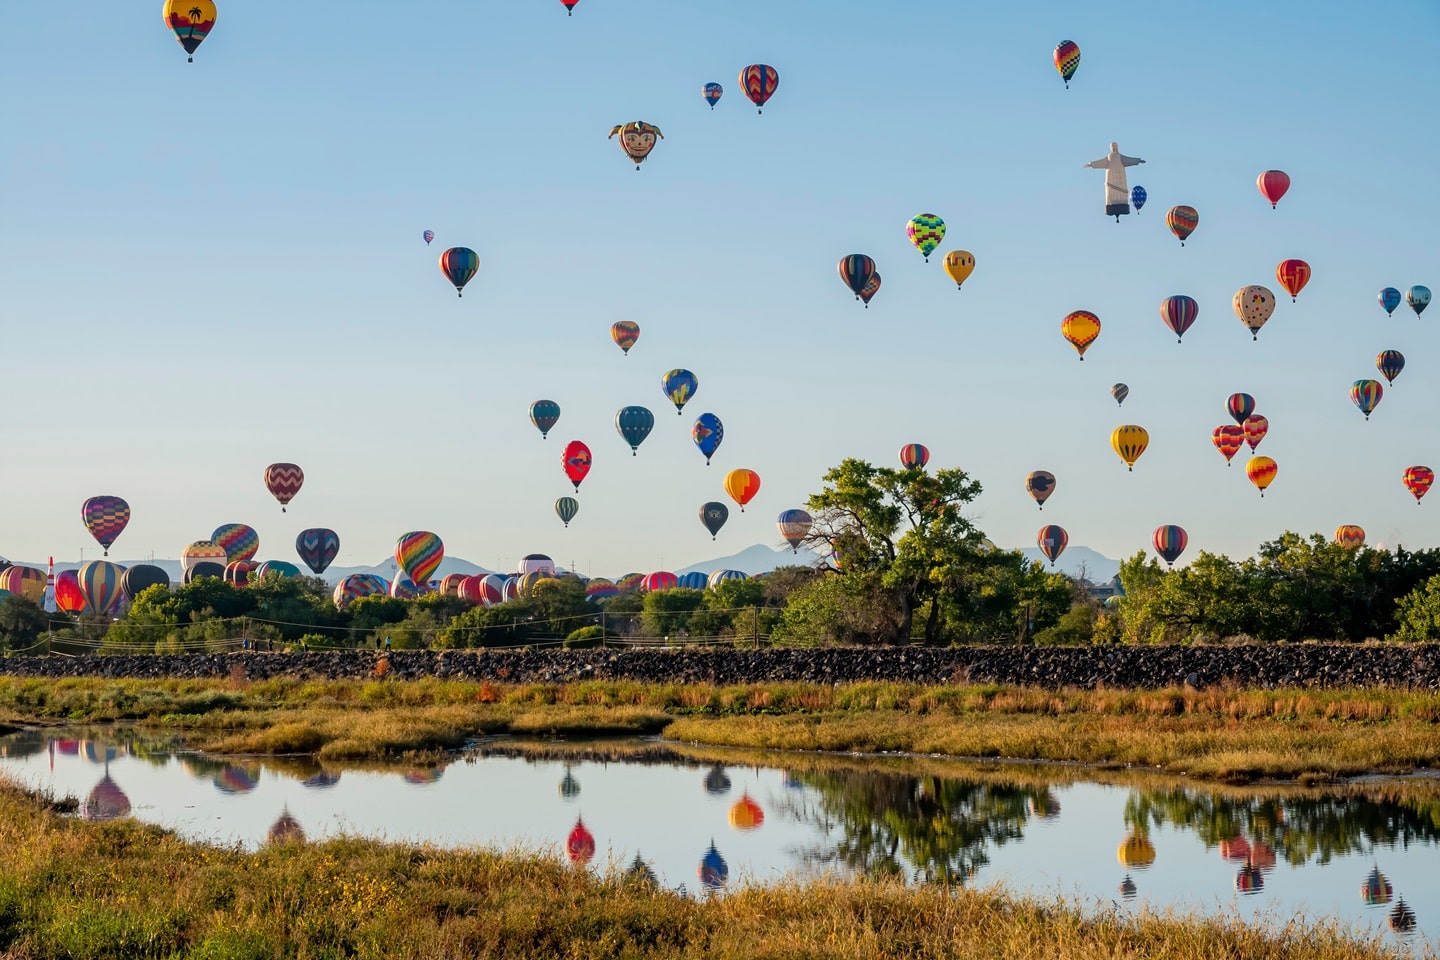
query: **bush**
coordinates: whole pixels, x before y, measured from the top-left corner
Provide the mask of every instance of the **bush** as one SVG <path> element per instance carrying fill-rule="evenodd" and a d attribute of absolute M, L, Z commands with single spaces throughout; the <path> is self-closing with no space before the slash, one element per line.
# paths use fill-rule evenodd
<path fill-rule="evenodd" d="M 587 626 L 574 631 L 567 636 L 563 644 L 563 649 L 586 649 L 601 646 L 604 636 L 604 629 L 599 626 Z"/>

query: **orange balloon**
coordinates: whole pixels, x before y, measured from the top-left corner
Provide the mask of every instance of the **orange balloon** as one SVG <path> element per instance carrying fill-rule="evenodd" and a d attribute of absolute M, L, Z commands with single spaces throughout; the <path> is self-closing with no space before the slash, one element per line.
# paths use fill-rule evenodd
<path fill-rule="evenodd" d="M 737 830 L 746 831 L 757 829 L 763 824 L 765 816 L 763 810 L 757 802 L 746 794 L 729 809 L 729 824 Z"/>
<path fill-rule="evenodd" d="M 1358 525 L 1350 524 L 1338 526 L 1334 535 L 1334 541 L 1341 546 L 1352 548 L 1357 548 L 1364 545 L 1366 536 L 1364 529 Z"/>
<path fill-rule="evenodd" d="M 1260 492 L 1263 499 L 1265 489 L 1274 481 L 1278 468 L 1276 462 L 1271 458 L 1264 456 L 1254 456 L 1247 463 L 1247 475 L 1251 482 Z"/>
<path fill-rule="evenodd" d="M 1074 346 L 1082 361 L 1088 348 L 1098 336 L 1101 328 L 1099 317 L 1088 311 L 1078 310 L 1070 313 L 1063 320 L 1061 326 L 1062 335 Z"/>
<path fill-rule="evenodd" d="M 1288 259 L 1281 262 L 1276 269 L 1277 280 L 1281 285 L 1292 297 L 1294 303 L 1299 292 L 1304 288 L 1311 276 L 1312 272 L 1311 268 L 1307 262 L 1297 259 Z"/>
<path fill-rule="evenodd" d="M 725 477 L 724 486 L 728 495 L 739 504 L 743 513 L 745 505 L 754 498 L 760 487 L 760 476 L 752 470 L 740 468 L 730 471 Z"/>

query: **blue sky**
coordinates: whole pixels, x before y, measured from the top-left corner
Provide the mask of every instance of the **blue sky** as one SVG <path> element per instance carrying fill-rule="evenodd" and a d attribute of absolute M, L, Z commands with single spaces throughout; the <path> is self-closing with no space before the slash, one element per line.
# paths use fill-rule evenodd
<path fill-rule="evenodd" d="M 1408 464 L 1440 465 L 1437 313 L 1385 315 L 1374 299 L 1381 286 L 1440 285 L 1434 234 L 1437 80 L 1411 38 L 1434 35 L 1440 12 L 1423 0 L 1363 12 L 1336 2 L 1260 15 L 1242 1 L 1137 13 L 1133 5 L 990 5 L 582 0 L 568 19 L 558 0 L 429 3 L 424 19 L 394 2 L 359 0 L 337 10 L 230 0 L 192 65 L 149 5 L 90 2 L 66 10 L 13 3 L 0 12 L 0 76 L 7 136 L 0 158 L 0 270 L 10 406 L 1 468 L 0 553 L 15 558 L 94 556 L 78 510 L 87 495 L 120 494 L 135 511 L 116 556 L 172 555 L 226 521 L 255 525 L 266 557 L 290 559 L 297 530 L 329 525 L 343 540 L 339 564 L 375 562 L 405 530 L 435 530 L 453 554 L 496 568 L 538 551 L 598 575 L 673 567 L 777 538 L 774 516 L 818 489 L 824 469 L 851 455 L 890 465 L 901 443 L 927 443 L 935 466 L 962 466 L 984 484 L 975 520 L 997 544 L 1028 547 L 1044 522 L 1113 557 L 1145 548 L 1156 525 L 1178 522 L 1199 548 L 1243 556 L 1283 530 L 1326 531 L 1353 521 L 1389 545 L 1435 546 L 1440 503 L 1417 507 L 1399 479 Z M 1252 392 L 1272 428 L 1258 452 L 1278 460 L 1280 474 L 1263 501 L 1244 478 L 1245 451 L 1228 470 L 1208 440 L 1232 391 Z M 1230 297 L 1290 256 L 1309 260 L 1315 274 L 1296 305 L 1283 301 L 1256 343 L 1230 311 Z M 1119 225 L 1102 215 L 1102 173 L 1082 168 L 1112 142 L 1148 163 L 1129 172 L 1151 200 Z M 962 293 L 907 243 L 904 222 L 921 211 L 947 219 L 946 249 L 972 250 L 979 266 Z M 761 493 L 711 544 L 696 515 L 738 465 L 761 473 Z M 1348 387 L 1389 347 L 1409 363 L 1368 424 L 1349 402 Z M 558 465 L 562 445 L 583 438 L 596 456 L 569 530 L 553 516 L 553 499 L 572 492 Z M 885 284 L 867 311 L 839 283 L 834 263 L 852 251 L 874 256 Z M 666 136 L 638 173 L 606 134 L 636 118 L 658 124 Z M 780 90 L 759 117 L 735 85 L 739 68 L 757 61 L 780 70 Z M 283 516 L 260 482 L 270 461 L 303 465 L 306 487 Z M 435 264 L 452 243 L 479 251 L 481 272 L 458 300 Z M 634 459 L 611 425 L 615 410 L 647 404 L 658 424 Z M 1081 364 L 1058 330 L 1071 309 L 1096 311 L 1104 329 Z M 1199 300 L 1199 319 L 1179 346 L 1158 318 L 1159 301 L 1179 292 Z M 689 423 L 704 410 L 721 416 L 727 436 L 710 468 L 689 442 Z M 696 371 L 701 387 L 681 418 L 660 394 L 660 375 L 678 365 Z M 1128 474 L 1107 441 L 1119 423 L 1145 425 L 1152 446 Z M 1167 206 L 1196 206 L 1201 225 L 1183 250 L 1163 225 Z M 1265 168 L 1288 170 L 1294 186 L 1274 212 L 1253 185 Z M 1049 60 L 1061 39 L 1079 43 L 1083 61 L 1067 92 Z M 1028 470 L 1052 470 L 1059 488 L 1041 514 L 1022 489 Z M 525 415 L 539 397 L 560 402 L 561 422 L 544 441 Z M 607 336 L 619 318 L 641 323 L 641 342 L 624 357 Z M 727 91 L 712 113 L 699 93 L 713 79 Z M 1132 387 L 1123 409 L 1108 394 L 1117 379 Z"/>

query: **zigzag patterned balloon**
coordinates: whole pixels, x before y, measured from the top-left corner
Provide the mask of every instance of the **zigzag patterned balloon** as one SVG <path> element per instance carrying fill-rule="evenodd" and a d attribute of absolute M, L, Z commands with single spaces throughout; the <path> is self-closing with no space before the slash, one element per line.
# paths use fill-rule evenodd
<path fill-rule="evenodd" d="M 338 536 L 334 531 L 327 528 L 311 528 L 302 531 L 297 537 L 295 544 L 297 554 L 316 576 L 322 575 L 338 554 L 340 543 Z"/>
<path fill-rule="evenodd" d="M 282 506 L 282 512 L 285 512 L 285 505 L 289 503 L 299 491 L 304 481 L 304 473 L 298 465 L 291 463 L 275 463 L 266 468 L 264 478 L 266 487 Z"/>
<path fill-rule="evenodd" d="M 420 531 L 405 533 L 397 540 L 394 556 L 397 563 L 414 584 L 423 588 L 429 581 L 444 559 L 444 548 L 442 540 L 435 533 Z"/>

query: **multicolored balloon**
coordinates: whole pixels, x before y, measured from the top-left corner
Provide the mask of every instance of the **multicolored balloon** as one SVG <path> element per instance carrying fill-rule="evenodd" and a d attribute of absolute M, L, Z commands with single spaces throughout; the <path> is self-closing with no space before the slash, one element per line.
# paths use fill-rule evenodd
<path fill-rule="evenodd" d="M 1371 379 L 1355 380 L 1350 390 L 1350 398 L 1355 405 L 1364 415 L 1367 422 L 1371 413 L 1377 407 L 1383 396 L 1383 388 L 1378 381 Z"/>
<path fill-rule="evenodd" d="M 592 455 L 589 447 L 581 441 L 571 440 L 562 451 L 562 465 L 567 477 L 578 492 L 580 484 L 588 473 L 592 464 Z"/>
<path fill-rule="evenodd" d="M 1152 540 L 1156 552 L 1166 561 L 1167 567 L 1173 567 L 1173 563 L 1184 551 L 1188 543 L 1188 536 L 1185 530 L 1177 525 L 1164 525 L 1157 528 L 1154 532 Z"/>
<path fill-rule="evenodd" d="M 728 520 L 729 514 L 728 507 L 720 502 L 713 501 L 702 504 L 699 510 L 699 517 L 702 524 L 712 536 L 713 541 L 716 537 L 719 531 Z"/>
<path fill-rule="evenodd" d="M 656 571 L 647 575 L 642 579 L 639 589 L 646 593 L 678 588 L 678 578 L 676 574 L 666 571 Z"/>
<path fill-rule="evenodd" d="M 629 349 L 635 345 L 640 335 L 640 324 L 630 321 L 619 321 L 611 325 L 611 334 L 613 341 L 621 348 L 623 353 L 628 356 Z"/>
<path fill-rule="evenodd" d="M 1393 385 L 1393 380 L 1404 370 L 1405 360 L 1403 354 L 1396 350 L 1385 350 L 1378 354 L 1375 361 L 1376 366 L 1389 383 Z"/>
<path fill-rule="evenodd" d="M 1404 301 L 1401 293 L 1398 289 L 1391 287 L 1386 287 L 1381 290 L 1378 296 L 1379 302 L 1388 315 L 1393 315 L 1393 311 Z"/>
<path fill-rule="evenodd" d="M 1137 185 L 1131 189 L 1131 203 L 1137 213 L 1143 208 L 1148 198 L 1148 195 L 1144 187 Z"/>
<path fill-rule="evenodd" d="M 1282 171 L 1276 170 L 1268 170 L 1257 176 L 1257 187 L 1266 200 L 1272 203 L 1272 210 L 1276 207 L 1279 200 L 1283 197 L 1290 187 L 1290 177 Z"/>
<path fill-rule="evenodd" d="M 638 447 L 648 436 L 654 425 L 654 416 L 650 410 L 642 406 L 626 406 L 617 412 L 614 421 L 616 429 L 632 449 L 632 456 L 638 456 Z"/>
<path fill-rule="evenodd" d="M 1126 464 L 1129 470 L 1133 472 L 1133 465 L 1148 447 L 1148 433 L 1144 428 L 1137 425 L 1130 424 L 1117 427 L 1112 433 L 1111 439 L 1112 447 Z"/>
<path fill-rule="evenodd" d="M 295 542 L 295 549 L 300 558 L 315 575 L 320 577 L 337 556 L 340 548 L 340 541 L 335 531 L 327 528 L 310 528 L 299 532 Z"/>
<path fill-rule="evenodd" d="M 634 163 L 637 171 L 656 145 L 658 140 L 665 138 L 658 127 L 645 121 L 634 121 L 629 123 L 620 124 L 613 127 L 608 139 L 621 135 L 619 143 L 622 150 Z"/>
<path fill-rule="evenodd" d="M 77 570 L 66 570 L 56 575 L 54 591 L 56 607 L 64 613 L 77 614 L 83 610 L 87 602 L 80 584 Z"/>
<path fill-rule="evenodd" d="M 403 600 L 412 600 L 417 598 L 425 592 L 422 588 L 407 577 L 402 575 L 394 578 L 390 584 L 388 593 L 391 598 Z"/>
<path fill-rule="evenodd" d="M 1054 65 L 1068 90 L 1068 82 L 1073 76 L 1078 68 L 1081 56 L 1079 46 L 1070 40 L 1065 40 L 1056 46 L 1053 52 Z"/>
<path fill-rule="evenodd" d="M 753 64 L 741 69 L 739 76 L 739 83 L 749 99 L 757 106 L 757 113 L 763 113 L 763 107 L 773 95 L 778 87 L 778 73 L 773 67 L 763 64 Z"/>
<path fill-rule="evenodd" d="M 872 298 L 879 290 L 882 284 L 882 280 L 881 276 L 877 271 L 871 278 L 859 295 L 861 300 L 867 307 Z"/>
<path fill-rule="evenodd" d="M 906 234 L 910 241 L 922 254 L 927 264 L 929 256 L 938 246 L 945 236 L 946 229 L 945 222 L 937 215 L 930 213 L 921 213 L 911 218 L 906 225 Z"/>
<path fill-rule="evenodd" d="M 77 575 L 78 584 L 84 596 L 87 611 L 96 615 L 105 616 L 111 615 L 119 604 L 123 595 L 121 584 L 124 569 L 118 565 L 107 561 L 102 560 L 89 562 L 80 568 Z"/>
<path fill-rule="evenodd" d="M 251 561 L 259 551 L 259 534 L 251 527 L 242 523 L 232 523 L 217 527 L 210 539 L 221 546 L 225 550 L 227 563 Z"/>
<path fill-rule="evenodd" d="M 555 512 L 567 528 L 570 521 L 578 514 L 579 501 L 572 497 L 566 496 L 557 499 L 554 504 Z"/>
<path fill-rule="evenodd" d="M 844 257 L 840 260 L 837 269 L 841 280 L 854 294 L 856 300 L 861 300 L 860 295 L 876 272 L 876 265 L 874 260 L 867 255 L 859 254 L 852 254 Z"/>
<path fill-rule="evenodd" d="M 1089 311 L 1078 310 L 1070 313 L 1062 320 L 1061 331 L 1063 337 L 1073 345 L 1083 362 L 1085 352 L 1098 336 L 1101 329 L 1099 318 Z"/>
<path fill-rule="evenodd" d="M 1372 869 L 1361 887 L 1362 900 L 1368 906 L 1376 906 L 1388 904 L 1393 896 L 1393 885 L 1376 867 Z"/>
<path fill-rule="evenodd" d="M 1268 433 L 1268 419 L 1262 415 L 1252 414 L 1246 418 L 1242 425 L 1246 442 L 1253 452 Z"/>
<path fill-rule="evenodd" d="M 719 418 L 712 413 L 703 413 L 696 420 L 692 427 L 692 440 L 699 451 L 705 456 L 707 465 L 723 440 L 724 432 L 723 425 Z"/>
<path fill-rule="evenodd" d="M 1311 268 L 1307 262 L 1297 259 L 1286 259 L 1278 264 L 1276 270 L 1277 280 L 1281 285 L 1292 297 L 1292 302 L 1296 302 L 1299 292 L 1305 287 L 1312 274 Z"/>
<path fill-rule="evenodd" d="M 761 481 L 758 474 L 751 470 L 743 468 L 738 468 L 728 472 L 724 480 L 724 486 L 728 495 L 739 504 L 743 513 L 745 505 L 749 503 L 759 491 Z"/>
<path fill-rule="evenodd" d="M 952 250 L 946 254 L 943 263 L 944 270 L 957 285 L 957 290 L 963 289 L 963 283 L 973 273 L 976 263 L 974 255 L 968 251 L 962 250 Z"/>
<path fill-rule="evenodd" d="M 422 232 L 422 237 L 427 246 L 430 245 L 435 237 L 434 231 L 428 229 Z"/>
<path fill-rule="evenodd" d="M 536 400 L 530 406 L 529 415 L 532 423 L 542 434 L 542 439 L 548 438 L 548 431 L 553 428 L 558 421 L 561 413 L 560 405 L 552 400 Z"/>
<path fill-rule="evenodd" d="M 709 82 L 703 85 L 702 95 L 705 100 L 713 111 L 715 105 L 719 102 L 723 95 L 723 88 L 720 83 L 713 82 Z"/>
<path fill-rule="evenodd" d="M 899 451 L 899 460 L 904 470 L 924 469 L 928 463 L 930 456 L 928 448 L 921 444 L 913 443 L 902 446 Z"/>
<path fill-rule="evenodd" d="M 1435 479 L 1435 472 L 1427 466 L 1417 465 L 1406 468 L 1403 475 L 1404 484 L 1414 497 L 1418 503 L 1433 484 Z"/>
<path fill-rule="evenodd" d="M 227 556 L 224 549 L 212 541 L 200 540 L 191 543 L 182 550 L 181 557 L 182 576 L 189 578 L 198 566 L 205 564 L 212 564 L 217 566 L 220 572 L 215 576 L 222 576 L 224 567 L 227 562 Z"/>
<path fill-rule="evenodd" d="M 731 580 L 744 580 L 749 579 L 749 575 L 741 571 L 730 569 L 723 569 L 712 572 L 707 579 L 707 588 L 712 590 L 717 589 L 721 583 Z"/>
<path fill-rule="evenodd" d="M 1177 342 L 1181 342 L 1183 335 L 1193 324 L 1198 315 L 1198 303 L 1191 297 L 1184 295 L 1174 295 L 1163 300 L 1160 306 L 1160 314 L 1163 321 L 1177 336 Z"/>
<path fill-rule="evenodd" d="M 207 37 L 214 25 L 217 17 L 216 4 L 210 0 L 166 0 L 163 10 L 164 20 L 188 55 L 188 62 L 193 62 L 193 54 Z"/>
<path fill-rule="evenodd" d="M 286 505 L 299 493 L 304 481 L 304 472 L 298 465 L 291 463 L 274 463 L 267 467 L 264 474 L 264 482 L 267 489 L 282 506 L 282 513 L 286 511 Z"/>
<path fill-rule="evenodd" d="M 684 369 L 672 369 L 662 376 L 662 393 L 676 406 L 678 416 L 683 412 L 683 407 L 693 396 L 698 389 L 698 380 L 692 372 Z"/>
<path fill-rule="evenodd" d="M 792 553 L 798 554 L 798 547 L 809 536 L 813 523 L 813 517 L 807 512 L 800 509 L 788 509 L 779 514 L 777 521 L 777 526 L 782 537 L 792 548 Z"/>
<path fill-rule="evenodd" d="M 1194 231 L 1198 225 L 1198 213 L 1193 207 L 1186 205 L 1178 205 L 1173 207 L 1167 212 L 1166 219 L 1167 225 L 1171 231 L 1180 241 L 1183 248 L 1185 241 Z"/>
<path fill-rule="evenodd" d="M 37 604 L 42 601 L 46 592 L 48 577 L 45 571 L 31 567 L 19 565 L 12 565 L 0 570 L 0 591 L 23 598 Z"/>
<path fill-rule="evenodd" d="M 1341 546 L 1356 549 L 1364 545 L 1366 537 L 1364 529 L 1358 525 L 1346 524 L 1336 528 L 1334 535 L 1334 542 Z"/>
<path fill-rule="evenodd" d="M 1235 455 L 1245 443 L 1245 434 L 1242 426 L 1233 424 L 1227 424 L 1215 428 L 1212 434 L 1212 443 L 1225 458 L 1228 466 Z"/>
<path fill-rule="evenodd" d="M 1060 526 L 1052 524 L 1043 527 L 1038 531 L 1036 543 L 1043 555 L 1049 560 L 1052 568 L 1068 544 L 1068 533 Z"/>
<path fill-rule="evenodd" d="M 397 538 L 394 554 L 396 562 L 413 583 L 423 588 L 427 585 L 444 558 L 444 546 L 440 537 L 433 533 L 424 531 L 413 531 L 404 534 Z"/>
<path fill-rule="evenodd" d="M 130 507 L 124 499 L 116 496 L 101 495 L 87 499 L 82 506 L 82 521 L 92 536 L 102 547 L 105 556 L 109 556 L 107 551 L 127 526 L 131 515 Z"/>
<path fill-rule="evenodd" d="M 1259 285 L 1249 285 L 1238 290 L 1232 300 L 1232 308 L 1237 317 L 1252 333 L 1252 339 L 1258 340 L 1258 332 L 1265 324 L 1273 313 L 1276 304 L 1275 295 L 1269 289 Z"/>
<path fill-rule="evenodd" d="M 1246 418 L 1254 412 L 1256 404 L 1254 398 L 1246 393 L 1234 393 L 1227 399 L 1227 410 L 1237 424 L 1243 424 Z"/>
<path fill-rule="evenodd" d="M 439 259 L 439 265 L 443 275 L 452 283 L 457 291 L 457 297 L 463 296 L 463 289 L 478 271 L 479 263 L 478 255 L 472 249 L 464 247 L 452 247 L 443 252 Z"/>
<path fill-rule="evenodd" d="M 1405 300 L 1417 316 L 1421 315 L 1430 302 L 1431 298 L 1431 291 L 1427 287 L 1420 285 L 1414 285 L 1405 292 Z"/>
<path fill-rule="evenodd" d="M 1250 481 L 1260 492 L 1262 499 L 1265 491 L 1275 478 L 1278 468 L 1274 460 L 1265 456 L 1253 456 L 1247 463 L 1246 472 Z"/>
<path fill-rule="evenodd" d="M 391 584 L 383 578 L 373 574 L 355 574 L 346 577 L 335 586 L 332 599 L 337 608 L 343 611 L 350 603 L 367 596 L 387 595 Z"/>
<path fill-rule="evenodd" d="M 573 16 L 573 8 L 578 4 L 579 0 L 559 0 L 567 8 L 567 16 Z"/>
<path fill-rule="evenodd" d="M 605 578 L 596 578 L 587 582 L 585 588 L 586 600 L 593 603 L 597 603 L 619 595 L 621 591 L 616 584 Z"/>
<path fill-rule="evenodd" d="M 1113 384 L 1111 390 L 1111 394 L 1118 404 L 1122 406 L 1130 391 L 1127 384 L 1122 382 Z"/>
<path fill-rule="evenodd" d="M 1053 494 L 1057 482 L 1053 473 L 1043 470 L 1031 471 L 1026 477 L 1025 484 L 1026 491 L 1043 511 L 1043 504 Z"/>

